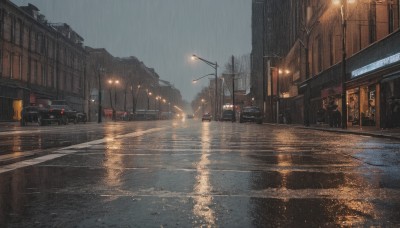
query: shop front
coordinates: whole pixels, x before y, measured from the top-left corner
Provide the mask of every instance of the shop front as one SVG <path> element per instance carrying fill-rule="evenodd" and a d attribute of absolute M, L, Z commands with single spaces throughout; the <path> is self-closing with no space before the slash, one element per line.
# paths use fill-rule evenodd
<path fill-rule="evenodd" d="M 317 123 L 326 123 L 330 125 L 332 127 L 340 127 L 341 123 L 342 114 L 341 103 L 341 92 L 342 90 L 340 85 L 336 85 L 336 86 L 328 88 L 321 90 L 321 94 L 322 104 L 319 110 L 318 111 L 317 119 Z"/>
<path fill-rule="evenodd" d="M 352 88 L 346 91 L 347 95 L 347 114 L 348 126 L 376 126 L 378 121 L 377 118 L 377 87 L 379 87 L 379 84 L 369 84 L 367 85 L 363 85 Z"/>
<path fill-rule="evenodd" d="M 374 126 L 377 128 L 389 128 L 400 127 L 399 119 L 400 109 L 400 53 L 399 53 L 378 60 L 360 68 L 353 70 L 351 73 L 353 80 L 350 80 L 347 84 L 348 126 Z"/>
<path fill-rule="evenodd" d="M 383 129 L 390 128 L 400 127 L 400 47 L 399 43 L 400 35 L 400 29 L 385 38 L 354 55 L 347 60 L 347 66 L 348 80 L 346 83 L 347 92 L 348 122 L 349 126 L 372 126 Z"/>
<path fill-rule="evenodd" d="M 382 112 L 382 128 L 400 128 L 400 70 L 391 74 L 386 75 L 382 78 L 381 82 Z"/>
<path fill-rule="evenodd" d="M 0 85 L 0 121 L 19 121 L 21 118 L 21 113 L 23 105 L 24 95 L 25 89 L 14 86 L 13 87 Z"/>

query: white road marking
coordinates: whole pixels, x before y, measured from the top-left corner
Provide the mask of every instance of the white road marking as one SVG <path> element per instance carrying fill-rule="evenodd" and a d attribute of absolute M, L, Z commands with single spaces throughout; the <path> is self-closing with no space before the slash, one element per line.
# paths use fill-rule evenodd
<path fill-rule="evenodd" d="M 51 154 L 35 158 L 19 162 L 1 167 L 0 168 L 0 174 L 29 166 L 35 165 L 67 155 L 72 154 L 79 151 L 76 149 L 81 149 L 90 147 L 94 145 L 100 144 L 110 140 L 126 138 L 131 137 L 138 137 L 147 134 L 163 130 L 166 128 L 153 128 L 148 130 L 130 133 L 112 138 L 109 137 L 101 139 L 70 146 L 56 150 L 53 155 Z"/>

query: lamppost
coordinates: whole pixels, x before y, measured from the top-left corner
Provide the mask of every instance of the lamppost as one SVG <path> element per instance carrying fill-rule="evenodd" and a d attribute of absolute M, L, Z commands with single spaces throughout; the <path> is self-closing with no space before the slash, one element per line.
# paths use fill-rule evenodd
<path fill-rule="evenodd" d="M 341 102 L 342 109 L 342 127 L 343 129 L 347 129 L 347 106 L 346 85 L 346 53 L 346 38 L 347 16 L 347 4 L 349 3 L 353 3 L 356 1 L 354 0 L 332 0 L 333 4 L 338 5 L 340 5 L 341 14 L 342 26 L 342 55 L 341 76 L 341 86 L 342 92 L 341 96 L 342 102 Z"/>
<path fill-rule="evenodd" d="M 201 99 L 201 106 L 202 114 L 204 114 L 204 107 L 205 99 Z"/>
<path fill-rule="evenodd" d="M 210 73 L 212 74 L 208 74 L 200 77 L 196 79 L 192 80 L 192 83 L 195 83 L 193 84 L 198 83 L 196 82 L 203 78 L 207 76 L 214 75 L 214 73 Z"/>
<path fill-rule="evenodd" d="M 153 94 L 147 90 L 149 89 L 146 89 L 147 97 L 147 110 L 150 110 L 150 100 L 149 97 Z"/>
<path fill-rule="evenodd" d="M 112 120 L 116 121 L 116 112 L 117 98 L 116 85 L 119 84 L 119 80 L 111 80 L 111 78 L 108 82 L 110 85 L 110 91 L 109 89 L 110 95 L 110 101 L 112 109 Z M 113 84 L 114 86 L 114 107 L 113 105 L 111 95 L 111 88 Z"/>
<path fill-rule="evenodd" d="M 141 85 L 140 83 L 137 87 L 136 96 L 136 98 L 133 105 L 134 112 L 136 112 L 137 104 L 137 103 L 139 99 L 139 94 L 141 86 Z"/>
<path fill-rule="evenodd" d="M 306 24 L 302 25 L 305 27 L 302 30 L 304 31 L 306 40 L 305 39 L 305 44 L 300 38 L 299 41 L 300 43 L 303 47 L 305 51 L 305 74 L 306 80 L 310 78 L 309 55 L 309 42 L 311 34 L 313 30 L 319 22 L 317 19 L 310 27 L 305 26 L 307 25 Z M 306 90 L 303 99 L 303 103 L 304 107 L 303 112 L 304 120 L 303 122 L 306 127 L 310 126 L 310 106 L 311 86 L 309 83 L 306 87 Z"/>
<path fill-rule="evenodd" d="M 271 98 L 270 102 L 271 108 L 270 106 L 271 112 L 271 122 L 273 122 L 274 110 L 273 105 L 274 107 L 273 96 L 274 98 L 273 80 L 273 76 L 271 73 L 270 69 L 276 68 L 277 70 L 277 89 L 276 108 L 276 112 L 277 114 L 276 119 L 278 124 L 279 122 L 279 89 L 278 91 L 279 85 L 279 68 L 280 62 L 284 58 L 274 53 L 273 54 L 272 56 L 263 56 L 263 60 L 265 58 L 274 58 L 278 59 L 279 62 L 277 67 L 271 67 L 270 63 L 270 59 L 268 62 L 268 70 L 270 77 L 271 83 L 270 81 L 271 89 Z"/>
<path fill-rule="evenodd" d="M 290 71 L 286 69 L 287 70 L 280 69 L 278 68 L 277 85 L 277 122 L 279 125 L 279 111 L 280 93 L 281 95 L 280 86 L 280 75 L 284 73 L 289 75 Z"/>
<path fill-rule="evenodd" d="M 217 75 L 217 70 L 218 66 L 217 62 L 214 63 L 210 61 L 197 56 L 198 55 L 193 54 L 192 57 L 193 60 L 197 59 L 200 60 L 205 63 L 211 67 L 215 70 L 215 83 L 214 100 L 214 108 L 213 117 L 216 122 L 217 119 L 217 107 L 218 91 L 217 86 L 218 88 Z"/>
<path fill-rule="evenodd" d="M 102 94 L 101 90 L 102 92 L 101 81 L 102 81 L 101 78 L 101 73 L 104 72 L 104 68 L 103 68 L 99 66 L 98 69 L 98 81 L 99 85 L 98 98 L 99 99 L 98 102 L 98 123 L 101 123 L 102 121 Z"/>
<path fill-rule="evenodd" d="M 160 113 L 161 103 L 162 97 L 160 96 L 156 96 L 155 109 L 157 109 L 156 105 L 157 107 L 157 100 L 158 102 L 158 117 L 160 120 Z"/>

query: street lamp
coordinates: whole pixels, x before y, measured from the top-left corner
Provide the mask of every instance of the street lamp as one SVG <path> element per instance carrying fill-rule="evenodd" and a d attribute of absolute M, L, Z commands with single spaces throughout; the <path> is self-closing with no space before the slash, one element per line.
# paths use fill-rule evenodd
<path fill-rule="evenodd" d="M 196 59 L 200 60 L 205 63 L 211 67 L 215 70 L 215 83 L 214 100 L 214 108 L 213 117 L 216 122 L 217 119 L 217 106 L 218 92 L 217 88 L 218 84 L 217 79 L 217 70 L 218 66 L 217 62 L 214 63 L 208 60 L 202 58 L 194 54 L 192 56 L 192 60 L 196 60 Z"/>
<path fill-rule="evenodd" d="M 205 99 L 201 99 L 201 106 L 202 114 L 204 114 L 204 107 Z"/>
<path fill-rule="evenodd" d="M 110 97 L 110 101 L 112 110 L 112 118 L 115 122 L 116 120 L 116 112 L 117 98 L 116 85 L 119 84 L 119 80 L 111 80 L 111 78 L 108 82 L 110 85 L 109 93 Z M 113 84 L 114 86 L 114 107 L 113 105 L 111 95 L 111 88 Z"/>
<path fill-rule="evenodd" d="M 280 75 L 285 74 L 290 74 L 290 70 L 286 69 L 285 70 L 281 69 L 278 68 L 277 85 L 277 122 L 279 125 L 279 110 L 280 94 L 281 94 L 280 89 Z"/>
<path fill-rule="evenodd" d="M 302 25 L 305 27 L 302 29 L 305 33 L 305 39 L 306 37 L 305 44 L 300 38 L 299 41 L 301 45 L 302 45 L 305 50 L 305 76 L 306 80 L 309 79 L 310 75 L 309 60 L 309 42 L 311 34 L 313 30 L 319 22 L 317 19 L 310 27 L 305 26 L 307 25 L 306 24 Z M 309 83 L 306 87 L 306 90 L 304 94 L 303 101 L 304 109 L 303 107 L 303 111 L 304 121 L 303 119 L 304 126 L 308 127 L 310 124 L 310 106 L 311 86 Z"/>
<path fill-rule="evenodd" d="M 203 78 L 207 76 L 214 75 L 214 73 L 210 73 L 210 74 L 205 75 L 193 80 L 192 79 L 192 83 L 195 83 L 193 84 L 198 83 L 196 82 Z"/>
<path fill-rule="evenodd" d="M 101 123 L 102 121 L 102 94 L 101 90 L 102 92 L 101 81 L 102 81 L 101 78 L 101 73 L 103 73 L 105 71 L 104 68 L 103 68 L 99 66 L 98 69 L 98 81 L 99 85 L 98 98 L 99 99 L 98 102 L 98 123 Z"/>
<path fill-rule="evenodd" d="M 156 96 L 155 100 L 156 98 L 155 108 L 156 110 L 157 107 L 156 106 L 157 104 L 156 104 L 158 100 L 158 108 L 159 117 L 158 117 L 160 120 L 161 108 L 161 103 L 162 97 L 160 96 Z"/>
<path fill-rule="evenodd" d="M 347 128 L 347 105 L 346 88 L 346 84 L 345 86 L 346 80 L 346 38 L 347 16 L 347 4 L 350 3 L 355 3 L 355 0 L 332 0 L 333 4 L 338 5 L 340 5 L 341 12 L 342 26 L 342 53 L 341 82 L 341 86 L 342 92 L 341 96 L 342 102 L 342 128 L 345 129 Z"/>
<path fill-rule="evenodd" d="M 151 109 L 150 108 L 150 102 L 149 97 L 153 94 L 147 90 L 149 89 L 146 89 L 147 97 L 147 110 Z"/>
<path fill-rule="evenodd" d="M 280 63 L 283 58 L 283 57 L 280 56 L 274 53 L 273 54 L 272 56 L 263 56 L 263 60 L 265 58 L 273 58 L 278 59 L 279 63 L 278 62 L 278 67 L 271 67 L 270 65 L 270 61 L 268 61 L 268 69 L 270 75 L 270 69 L 277 68 L 277 74 L 278 72 L 277 81 L 277 96 L 276 105 L 277 113 L 276 120 L 277 118 L 277 123 L 279 123 L 279 94 L 278 90 L 279 86 L 279 67 Z M 275 121 L 274 120 L 274 107 L 273 96 L 274 98 L 273 89 L 273 77 L 272 73 L 270 78 L 271 82 L 270 81 L 271 88 L 271 97 L 270 102 L 271 108 L 270 106 L 271 118 L 271 122 Z"/>

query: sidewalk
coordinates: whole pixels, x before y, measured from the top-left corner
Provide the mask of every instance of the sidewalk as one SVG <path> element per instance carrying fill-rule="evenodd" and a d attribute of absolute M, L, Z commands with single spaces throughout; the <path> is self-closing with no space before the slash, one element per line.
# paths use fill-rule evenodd
<path fill-rule="evenodd" d="M 17 121 L 13 122 L 1 122 L 0 120 L 0 131 L 6 131 L 11 129 L 15 129 L 15 128 L 20 126 L 20 122 Z"/>
<path fill-rule="evenodd" d="M 300 124 L 285 124 L 267 123 L 263 123 L 270 125 L 280 125 L 289 127 L 293 127 L 316 130 L 333 132 L 342 133 L 362 135 L 369 136 L 385 138 L 389 138 L 393 139 L 400 140 L 400 128 L 388 129 L 377 129 L 376 127 L 368 126 L 362 126 L 364 127 L 356 126 L 352 126 L 345 130 L 340 128 L 332 128 L 328 126 L 330 125 L 324 124 L 314 124 L 308 127 L 306 127 Z M 20 129 L 20 122 L 0 122 L 0 132 L 12 130 Z"/>
<path fill-rule="evenodd" d="M 317 130 L 322 131 L 326 131 L 339 133 L 352 134 L 370 136 L 374 137 L 387 138 L 398 140 L 400 140 L 400 128 L 388 129 L 377 129 L 376 127 L 370 126 L 362 126 L 364 127 L 356 126 L 351 126 L 346 129 L 329 127 L 329 125 L 325 124 L 314 124 L 307 127 L 303 125 L 299 124 L 281 124 L 271 123 L 267 123 L 265 124 L 276 125 L 282 125 L 290 127 L 290 126 L 298 128 L 309 129 Z"/>

